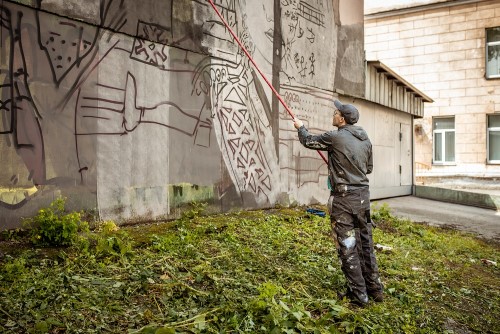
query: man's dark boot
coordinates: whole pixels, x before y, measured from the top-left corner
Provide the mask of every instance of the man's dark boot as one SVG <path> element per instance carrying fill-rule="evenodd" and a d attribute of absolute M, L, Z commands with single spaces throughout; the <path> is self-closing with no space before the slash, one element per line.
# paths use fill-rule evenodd
<path fill-rule="evenodd" d="M 371 298 L 376 302 L 383 302 L 384 298 L 383 291 L 368 291 L 368 296 Z"/>
<path fill-rule="evenodd" d="M 338 299 L 340 300 L 344 299 L 344 297 L 348 299 L 350 302 L 350 303 L 360 307 L 364 307 L 368 303 L 368 299 L 369 298 L 365 297 L 366 299 L 363 300 L 359 298 L 349 289 L 345 292 L 338 292 L 337 295 Z"/>

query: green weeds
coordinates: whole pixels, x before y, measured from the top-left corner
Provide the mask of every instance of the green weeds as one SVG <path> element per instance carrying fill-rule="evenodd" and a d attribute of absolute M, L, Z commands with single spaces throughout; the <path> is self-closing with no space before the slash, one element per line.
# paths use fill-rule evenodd
<path fill-rule="evenodd" d="M 36 245 L 49 246 L 68 246 L 73 244 L 76 240 L 79 232 L 88 231 L 88 223 L 81 221 L 81 213 L 77 212 L 65 213 L 65 199 L 59 198 L 50 204 L 50 208 L 40 209 L 35 217 L 24 220 L 23 224 L 29 231 L 32 243 Z"/>
<path fill-rule="evenodd" d="M 374 231 L 374 242 L 392 247 L 391 251 L 377 251 L 377 257 L 386 295 L 386 301 L 359 309 L 337 298 L 337 291 L 342 291 L 345 283 L 330 235 L 329 219 L 307 214 L 301 207 L 202 216 L 204 205 L 194 205 L 179 220 L 159 225 L 119 228 L 112 222 L 101 223 L 92 231 L 81 231 L 68 248 L 49 247 L 33 249 L 22 243 L 23 236 L 11 236 L 2 243 L 17 247 L 15 252 L 5 247 L 0 248 L 5 253 L 0 259 L 0 332 L 11 333 L 339 333 L 450 333 L 464 331 L 496 333 L 500 327 L 496 314 L 500 313 L 499 267 L 486 264 L 485 259 L 498 262 L 498 244 L 487 243 L 461 233 L 420 225 L 393 217 L 386 206 L 375 208 L 372 218 L 379 226 Z"/>

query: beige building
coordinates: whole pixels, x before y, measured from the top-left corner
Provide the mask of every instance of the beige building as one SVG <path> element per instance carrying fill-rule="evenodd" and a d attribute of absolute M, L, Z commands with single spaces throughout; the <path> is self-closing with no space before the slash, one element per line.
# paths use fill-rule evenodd
<path fill-rule="evenodd" d="M 431 184 L 456 184 L 465 185 L 469 183 L 490 187 L 499 187 L 496 181 L 500 176 L 500 1 L 457 0 L 437 1 L 429 3 L 374 9 L 365 12 L 365 37 L 366 59 L 381 61 L 417 88 L 425 92 L 435 102 L 424 105 L 424 118 L 416 120 L 413 128 L 415 147 L 415 169 L 418 183 Z"/>

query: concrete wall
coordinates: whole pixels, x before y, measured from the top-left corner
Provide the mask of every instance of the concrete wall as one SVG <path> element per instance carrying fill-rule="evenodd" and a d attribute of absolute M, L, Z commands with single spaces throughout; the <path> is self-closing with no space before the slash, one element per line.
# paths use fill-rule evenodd
<path fill-rule="evenodd" d="M 487 115 L 500 112 L 500 79 L 485 80 L 485 28 L 500 26 L 500 1 L 480 1 L 472 3 L 435 8 L 425 7 L 421 10 L 410 13 L 390 15 L 378 18 L 367 17 L 365 24 L 365 45 L 368 58 L 382 61 L 433 99 L 434 103 L 425 105 L 425 118 L 415 121 L 416 159 L 419 174 L 428 176 L 487 177 L 498 177 L 500 173 L 500 164 L 486 164 L 487 147 L 486 143 Z M 437 116 L 455 116 L 455 163 L 444 165 L 433 164 L 432 157 L 433 137 L 432 118 Z"/>
<path fill-rule="evenodd" d="M 207 1 L 174 0 L 100 0 L 82 1 L 45 0 L 41 1 L 1 1 L 0 43 L 0 228 L 18 227 L 20 218 L 32 215 L 59 195 L 67 196 L 70 208 L 95 211 L 103 219 L 126 221 L 175 217 L 186 203 L 193 201 L 208 202 L 214 210 L 267 207 L 281 201 L 307 203 L 326 199 L 326 167 L 319 157 L 298 146 L 295 132 L 287 114 L 233 40 Z M 329 0 L 300 1 L 242 0 L 216 0 L 216 5 L 269 79 L 298 116 L 304 118 L 314 130 L 322 131 L 330 128 L 334 88 L 359 96 L 364 94 L 363 1 Z"/>

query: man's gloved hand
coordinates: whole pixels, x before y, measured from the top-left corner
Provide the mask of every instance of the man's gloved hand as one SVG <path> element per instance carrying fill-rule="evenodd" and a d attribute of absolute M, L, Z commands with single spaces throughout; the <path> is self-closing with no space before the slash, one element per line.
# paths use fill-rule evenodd
<path fill-rule="evenodd" d="M 298 118 L 294 118 L 294 126 L 297 130 L 298 129 L 303 126 L 303 122 L 299 119 Z"/>

